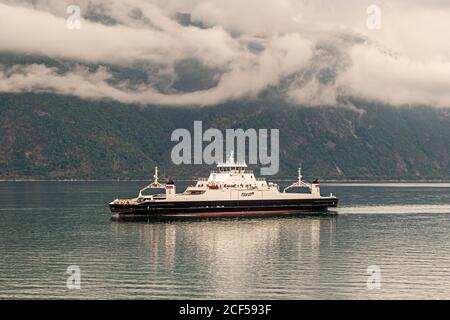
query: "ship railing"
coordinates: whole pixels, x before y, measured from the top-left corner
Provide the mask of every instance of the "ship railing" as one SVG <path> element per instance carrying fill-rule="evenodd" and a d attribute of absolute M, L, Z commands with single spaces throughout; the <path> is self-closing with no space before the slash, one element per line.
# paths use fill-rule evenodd
<path fill-rule="evenodd" d="M 233 172 L 238 172 L 242 174 L 253 174 L 253 170 L 249 170 L 246 169 L 242 170 L 233 170 Z M 232 172 L 230 171 L 225 171 L 215 170 L 211 170 L 211 173 L 219 174 L 223 173 Z"/>

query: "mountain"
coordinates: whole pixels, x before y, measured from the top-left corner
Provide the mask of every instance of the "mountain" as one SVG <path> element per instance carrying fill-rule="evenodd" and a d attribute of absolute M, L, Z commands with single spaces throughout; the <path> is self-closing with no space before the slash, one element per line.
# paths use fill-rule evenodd
<path fill-rule="evenodd" d="M 280 129 L 280 169 L 277 178 L 295 177 L 298 163 L 302 163 L 307 179 L 317 178 L 329 180 L 450 180 L 450 110 L 423 106 L 407 107 L 394 107 L 366 101 L 351 100 L 352 108 L 299 107 L 290 105 L 270 95 L 249 101 L 228 102 L 215 107 L 193 108 L 127 105 L 112 101 L 92 101 L 71 97 L 49 94 L 0 94 L 0 179 L 148 179 L 152 174 L 154 165 L 158 164 L 167 176 L 189 178 L 207 173 L 207 167 L 203 165 L 175 166 L 170 159 L 170 153 L 176 142 L 169 141 L 172 131 L 178 128 L 185 128 L 192 132 L 194 120 L 203 120 L 203 129 L 250 128 Z"/>

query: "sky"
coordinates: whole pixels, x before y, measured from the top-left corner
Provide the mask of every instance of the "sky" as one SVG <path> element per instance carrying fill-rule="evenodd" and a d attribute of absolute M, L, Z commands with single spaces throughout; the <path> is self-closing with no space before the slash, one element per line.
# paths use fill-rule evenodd
<path fill-rule="evenodd" d="M 328 0 L 96 0 L 0 0 L 0 55 L 43 57 L 60 63 L 46 63 L 41 59 L 24 63 L 0 63 L 0 92 L 48 92 L 90 99 L 111 99 L 126 103 L 154 104 L 172 106 L 211 106 L 234 100 L 254 99 L 267 90 L 275 91 L 288 102 L 300 106 L 340 106 L 343 97 L 353 97 L 390 104 L 394 106 L 423 104 L 441 108 L 450 108 L 450 0 L 421 0 Z M 67 7 L 74 4 L 81 9 L 79 21 Z M 81 28 L 73 28 L 77 20 Z"/>

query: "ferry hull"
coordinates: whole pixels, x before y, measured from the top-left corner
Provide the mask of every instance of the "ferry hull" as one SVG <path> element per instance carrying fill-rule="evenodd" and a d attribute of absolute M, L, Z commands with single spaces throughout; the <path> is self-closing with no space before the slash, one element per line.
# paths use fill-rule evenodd
<path fill-rule="evenodd" d="M 153 217 L 157 218 L 166 217 L 237 217 L 250 216 L 254 217 L 261 216 L 271 216 L 286 215 L 306 213 L 311 214 L 313 213 L 322 214 L 329 208 L 338 206 L 338 198 L 317 198 L 319 199 L 283 200 L 268 200 L 246 201 L 233 201 L 175 202 L 150 202 L 139 204 L 110 204 L 110 210 L 117 218 L 136 217 Z"/>

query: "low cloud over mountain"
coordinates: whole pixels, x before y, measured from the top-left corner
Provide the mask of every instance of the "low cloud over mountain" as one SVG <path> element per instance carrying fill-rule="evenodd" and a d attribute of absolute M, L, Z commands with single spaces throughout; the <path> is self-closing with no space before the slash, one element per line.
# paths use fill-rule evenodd
<path fill-rule="evenodd" d="M 271 89 L 292 104 L 315 106 L 326 105 L 341 105 L 344 97 L 353 97 L 384 102 L 395 105 L 412 104 L 425 104 L 438 107 L 450 107 L 450 43 L 445 40 L 450 29 L 450 3 L 440 0 L 426 1 L 364 1 L 234 0 L 152 0 L 16 1 L 0 0 L 0 92 L 47 92 L 93 99 L 111 98 L 120 102 L 165 105 L 214 105 L 233 100 L 254 98 Z M 67 7 L 75 3 L 82 9 L 81 30 L 67 29 Z M 380 30 L 367 28 L 367 20 L 372 13 L 370 5 L 377 5 L 381 10 Z"/>

